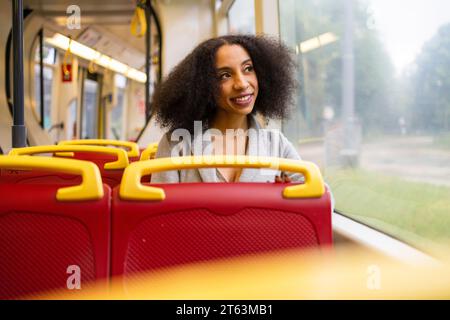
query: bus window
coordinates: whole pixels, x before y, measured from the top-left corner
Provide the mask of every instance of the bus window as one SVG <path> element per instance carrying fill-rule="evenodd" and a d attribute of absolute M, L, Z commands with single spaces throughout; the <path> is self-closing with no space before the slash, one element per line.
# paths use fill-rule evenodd
<path fill-rule="evenodd" d="M 75 98 L 76 99 L 72 99 L 69 105 L 68 117 L 67 126 L 67 138 L 65 139 L 70 140 L 77 139 L 77 99 Z"/>
<path fill-rule="evenodd" d="M 142 84 L 135 81 L 130 81 L 127 90 L 130 96 L 129 99 L 129 103 L 127 109 L 127 125 L 126 140 L 135 141 L 141 131 L 145 126 L 146 122 L 145 113 L 145 86 Z"/>
<path fill-rule="evenodd" d="M 124 111 L 126 108 L 125 104 L 126 100 L 125 92 L 126 88 L 127 80 L 123 75 L 115 74 L 114 80 L 117 94 L 116 105 L 112 109 L 110 113 L 110 128 L 108 136 L 109 140 L 110 139 L 124 140 Z"/>
<path fill-rule="evenodd" d="M 230 34 L 255 34 L 255 12 L 254 1 L 242 0 L 235 0 L 230 8 L 228 12 L 228 30 Z"/>
<path fill-rule="evenodd" d="M 42 124 L 42 127 L 47 130 L 52 126 L 52 109 L 53 79 L 55 71 L 56 56 L 56 49 L 48 46 L 44 45 L 43 52 L 43 65 L 44 87 L 42 93 L 40 82 L 40 76 L 41 72 L 40 63 L 40 50 L 39 45 L 36 50 L 34 66 L 34 77 L 35 91 L 34 89 L 35 97 L 35 113 Z M 43 96 L 44 106 L 41 105 L 41 96 L 43 92 Z M 41 108 L 43 110 L 44 120 L 41 119 Z"/>
<path fill-rule="evenodd" d="M 337 211 L 419 247 L 432 250 L 450 242 L 450 94 L 450 3 L 446 0 L 417 0 L 399 1 L 377 0 L 337 1 L 279 0 L 281 38 L 295 52 L 298 65 L 297 76 L 300 85 L 291 120 L 283 124 L 283 130 L 290 140 L 298 142 L 298 151 L 303 158 L 320 164 L 335 196 Z"/>
<path fill-rule="evenodd" d="M 94 139 L 98 137 L 98 124 L 99 92 L 99 84 L 97 81 L 98 76 L 95 74 L 91 74 L 86 71 L 87 76 L 84 80 L 83 85 L 82 112 L 81 139 Z"/>

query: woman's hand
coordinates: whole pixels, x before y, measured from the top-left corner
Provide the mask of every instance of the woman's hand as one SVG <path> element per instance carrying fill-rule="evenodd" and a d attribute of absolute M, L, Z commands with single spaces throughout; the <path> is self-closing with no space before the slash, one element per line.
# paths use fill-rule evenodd
<path fill-rule="evenodd" d="M 282 171 L 281 174 L 281 176 L 275 176 L 275 183 L 290 183 L 291 181 L 291 180 L 289 176 L 285 174 L 286 173 Z"/>

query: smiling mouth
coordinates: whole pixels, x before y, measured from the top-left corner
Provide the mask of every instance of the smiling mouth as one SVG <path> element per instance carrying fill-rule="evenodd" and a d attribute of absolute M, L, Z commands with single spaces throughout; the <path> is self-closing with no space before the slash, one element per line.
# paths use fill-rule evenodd
<path fill-rule="evenodd" d="M 245 106 L 251 103 L 253 99 L 253 94 L 249 94 L 247 95 L 242 96 L 235 98 L 231 98 L 231 100 L 232 102 L 241 106 Z"/>

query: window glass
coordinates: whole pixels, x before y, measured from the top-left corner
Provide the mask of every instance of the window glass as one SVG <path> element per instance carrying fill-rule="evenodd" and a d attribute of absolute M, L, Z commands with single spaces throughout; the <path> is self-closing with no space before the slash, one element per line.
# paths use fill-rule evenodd
<path fill-rule="evenodd" d="M 67 140 L 70 140 L 77 139 L 77 99 L 72 99 L 69 105 L 69 108 L 67 126 L 68 130 L 67 131 Z"/>
<path fill-rule="evenodd" d="M 127 83 L 126 77 L 121 75 L 117 74 L 115 76 L 115 84 L 117 92 L 117 104 L 115 105 L 110 113 L 110 127 L 109 138 L 120 140 L 124 139 L 124 130 L 123 121 L 125 106 L 125 95 L 126 81 Z"/>
<path fill-rule="evenodd" d="M 300 85 L 292 118 L 282 124 L 284 132 L 297 145 L 300 155 L 306 160 L 312 160 L 320 165 L 336 199 L 336 210 L 353 218 L 404 240 L 418 247 L 431 250 L 449 242 L 450 238 L 450 2 L 446 0 L 364 0 L 346 1 L 324 0 L 283 0 L 279 2 L 281 37 L 292 50 L 298 63 L 297 78 Z"/>
<path fill-rule="evenodd" d="M 97 138 L 98 134 L 98 95 L 98 88 L 99 86 L 97 81 L 86 78 L 84 81 L 83 104 L 81 139 L 90 139 Z"/>
<path fill-rule="evenodd" d="M 145 85 L 134 82 L 131 84 L 130 93 L 130 104 L 128 108 L 127 119 L 128 127 L 127 125 L 126 139 L 131 141 L 135 141 L 140 133 L 144 127 L 146 123 L 145 110 Z"/>
<path fill-rule="evenodd" d="M 57 53 L 56 49 L 47 45 L 44 44 L 43 51 L 43 60 L 44 64 L 50 64 L 52 65 L 56 63 L 56 59 Z M 40 61 L 40 49 L 39 46 L 36 50 L 35 57 L 35 61 L 38 62 Z"/>
<path fill-rule="evenodd" d="M 230 9 L 228 13 L 228 30 L 230 34 L 255 34 L 255 14 L 254 1 L 246 0 L 235 0 Z"/>
<path fill-rule="evenodd" d="M 53 75 L 54 71 L 53 68 L 45 65 L 43 69 L 44 81 L 44 114 L 43 125 L 44 129 L 49 129 L 51 126 L 51 121 L 52 99 L 52 93 Z M 35 110 L 40 122 L 41 112 L 41 100 L 40 71 L 40 64 L 38 63 L 34 65 L 35 71 L 35 82 L 34 80 L 35 88 Z"/>

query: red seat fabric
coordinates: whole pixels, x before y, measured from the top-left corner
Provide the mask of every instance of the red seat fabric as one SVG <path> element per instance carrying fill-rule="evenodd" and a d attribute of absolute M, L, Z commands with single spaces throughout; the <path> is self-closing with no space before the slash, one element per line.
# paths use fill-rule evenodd
<path fill-rule="evenodd" d="M 81 277 L 81 289 L 88 288 L 91 281 L 100 281 L 96 284 L 107 286 L 110 267 L 110 205 L 111 189 L 104 184 L 105 195 L 101 200 L 72 202 L 57 202 L 55 195 L 61 184 L 21 184 L 5 182 L 3 174 L 0 183 L 0 299 L 25 297 L 40 292 L 46 292 L 56 289 L 67 289 L 67 282 L 73 271 L 67 269 L 71 266 L 78 266 Z"/>
<path fill-rule="evenodd" d="M 52 183 L 73 184 L 77 184 L 81 183 L 81 177 L 78 175 L 74 175 L 42 170 L 21 170 L 1 169 L 2 173 L 2 181 L 13 183 L 37 183 L 41 184 Z M 103 182 L 112 188 L 119 185 L 123 174 L 123 170 L 106 170 L 99 167 L 100 172 Z"/>
<path fill-rule="evenodd" d="M 126 277 L 138 272 L 215 259 L 223 259 L 244 255 L 290 249 L 331 245 L 332 239 L 330 194 L 328 190 L 320 199 L 284 199 L 281 193 L 287 184 L 233 183 L 188 183 L 157 185 L 165 190 L 166 199 L 162 201 L 125 201 L 120 199 L 117 187 L 113 192 L 112 219 L 112 245 L 113 249 L 112 262 L 112 273 L 117 276 L 122 275 Z"/>
<path fill-rule="evenodd" d="M 77 184 L 81 183 L 82 179 L 79 175 L 73 175 L 51 171 L 40 170 L 36 169 L 30 170 L 3 169 L 2 169 L 0 169 L 1 173 L 1 182 L 4 183 L 27 184 Z"/>
<path fill-rule="evenodd" d="M 74 152 L 74 154 L 73 158 L 75 159 L 92 161 L 98 165 L 102 164 L 116 160 L 116 157 L 111 155 L 102 153 L 84 152 Z M 128 157 L 130 163 L 137 161 L 139 161 L 139 157 Z"/>
<path fill-rule="evenodd" d="M 73 175 L 55 172 L 54 171 L 36 170 L 21 170 L 1 169 L 2 181 L 14 183 L 65 183 L 76 184 L 81 182 L 81 177 L 78 175 Z M 99 169 L 103 182 L 112 188 L 120 184 L 123 174 L 124 169 L 110 170 L 105 170 L 104 167 L 105 163 L 117 160 L 112 156 L 108 157 L 108 155 L 84 152 L 86 153 L 79 152 L 74 155 L 73 159 L 86 160 L 95 163 Z"/>
<path fill-rule="evenodd" d="M 94 163 L 99 167 L 103 182 L 107 184 L 113 188 L 120 184 L 124 169 L 110 170 L 105 170 L 104 167 L 105 163 L 116 161 L 116 157 L 111 155 L 101 153 L 85 152 L 74 152 L 74 156 L 72 158 L 74 159 L 90 161 Z M 133 157 L 129 158 L 129 163 L 140 160 L 137 157 Z"/>

